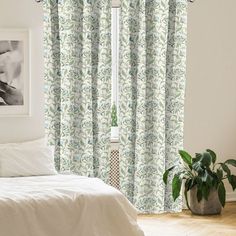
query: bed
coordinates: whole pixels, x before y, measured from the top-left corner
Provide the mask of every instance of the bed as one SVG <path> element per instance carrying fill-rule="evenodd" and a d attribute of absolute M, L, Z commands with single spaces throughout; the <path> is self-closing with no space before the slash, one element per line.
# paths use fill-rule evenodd
<path fill-rule="evenodd" d="M 144 234 L 137 224 L 136 220 L 137 216 L 136 210 L 129 202 L 119 191 L 112 187 L 107 185 L 99 179 L 83 177 L 75 175 L 67 175 L 56 174 L 56 175 L 28 177 L 0 177 L 0 235 L 5 236 L 143 236 Z"/>

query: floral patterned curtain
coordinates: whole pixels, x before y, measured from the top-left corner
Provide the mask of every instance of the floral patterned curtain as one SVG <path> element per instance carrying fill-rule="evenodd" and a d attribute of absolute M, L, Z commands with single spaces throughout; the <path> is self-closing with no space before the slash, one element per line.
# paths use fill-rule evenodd
<path fill-rule="evenodd" d="M 168 211 L 180 211 L 182 207 L 181 199 L 173 203 L 171 192 L 171 186 L 165 187 L 162 178 L 165 169 L 179 162 L 178 150 L 182 148 L 183 140 L 184 107 L 185 85 L 186 42 L 187 18 L 187 0 L 121 0 L 120 71 L 119 81 L 120 91 L 120 111 L 119 115 L 120 127 L 120 151 L 121 165 L 120 170 L 121 190 L 128 198 L 140 211 L 148 213 L 158 213 Z"/>
<path fill-rule="evenodd" d="M 111 4 L 109 0 L 44 0 L 44 17 L 45 77 L 46 124 L 46 130 L 49 142 L 55 146 L 55 157 L 57 169 L 61 171 L 69 170 L 82 175 L 99 177 L 106 181 L 108 180 L 109 164 L 109 156 L 110 134 L 111 68 Z"/>

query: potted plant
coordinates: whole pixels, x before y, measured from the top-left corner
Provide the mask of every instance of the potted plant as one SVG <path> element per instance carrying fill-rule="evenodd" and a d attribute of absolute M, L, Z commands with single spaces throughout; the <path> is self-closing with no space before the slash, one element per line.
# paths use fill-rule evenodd
<path fill-rule="evenodd" d="M 115 103 L 114 101 L 111 109 L 111 130 L 112 138 L 118 138 L 119 136 L 119 132 L 117 118 L 117 108 Z"/>
<path fill-rule="evenodd" d="M 173 174 L 172 185 L 172 191 L 173 199 L 175 200 L 179 197 L 183 180 L 184 182 L 184 193 L 186 201 L 187 207 L 191 210 L 193 214 L 204 215 L 221 214 L 221 208 L 225 206 L 226 192 L 225 187 L 223 182 L 226 178 L 232 187 L 233 191 L 236 189 L 236 176 L 231 173 L 230 166 L 236 167 L 236 160 L 230 159 L 222 163 L 216 163 L 217 156 L 213 150 L 207 149 L 203 154 L 196 153 L 194 158 L 190 154 L 183 150 L 180 150 L 179 153 L 184 163 L 183 167 L 179 168 L 179 165 L 174 166 L 165 171 L 163 175 L 163 180 L 165 184 L 167 184 L 169 173 L 173 171 L 178 168 L 178 170 Z M 190 192 L 190 201 L 188 201 L 188 192 Z"/>

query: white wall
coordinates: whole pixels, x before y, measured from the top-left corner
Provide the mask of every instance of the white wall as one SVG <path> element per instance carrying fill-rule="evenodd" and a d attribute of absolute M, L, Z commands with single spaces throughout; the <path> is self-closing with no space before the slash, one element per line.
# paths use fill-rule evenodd
<path fill-rule="evenodd" d="M 40 137 L 44 135 L 44 110 L 43 104 L 44 100 L 43 95 L 43 43 L 42 39 L 43 23 L 43 16 L 42 7 L 33 0 L 0 0 L 0 28 L 27 28 L 31 30 L 32 41 L 31 42 L 31 100 L 31 110 L 32 116 L 27 118 L 0 118 L 0 142 L 17 141 L 27 140 Z"/>
<path fill-rule="evenodd" d="M 184 145 L 186 149 L 193 153 L 202 151 L 207 148 L 215 150 L 219 155 L 219 160 L 223 161 L 231 157 L 236 158 L 236 16 L 235 12 L 236 8 L 236 0 L 196 0 L 194 4 L 189 4 L 188 17 L 188 37 L 187 68 L 187 85 L 186 96 L 185 119 L 185 132 Z"/>

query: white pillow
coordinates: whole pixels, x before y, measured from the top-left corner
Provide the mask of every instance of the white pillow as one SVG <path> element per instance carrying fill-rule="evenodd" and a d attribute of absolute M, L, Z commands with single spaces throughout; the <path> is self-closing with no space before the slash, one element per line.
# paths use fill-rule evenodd
<path fill-rule="evenodd" d="M 6 146 L 2 145 L 0 148 L 0 176 L 3 177 L 31 176 L 44 175 L 53 175 L 57 174 L 54 163 L 54 157 L 52 148 L 44 145 L 36 146 L 32 146 L 26 145 Z"/>

